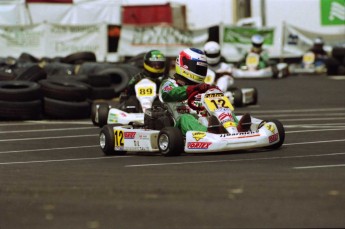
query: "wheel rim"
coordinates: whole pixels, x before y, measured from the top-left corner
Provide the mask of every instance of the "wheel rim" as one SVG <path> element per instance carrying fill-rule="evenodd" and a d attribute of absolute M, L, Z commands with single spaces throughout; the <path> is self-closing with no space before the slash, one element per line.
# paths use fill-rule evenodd
<path fill-rule="evenodd" d="M 159 143 L 159 148 L 164 151 L 168 149 L 169 143 L 169 138 L 166 134 L 162 134 L 161 136 L 160 134 Z"/>
<path fill-rule="evenodd" d="M 102 149 L 104 149 L 106 144 L 106 138 L 104 133 L 101 133 L 100 136 L 100 145 Z"/>

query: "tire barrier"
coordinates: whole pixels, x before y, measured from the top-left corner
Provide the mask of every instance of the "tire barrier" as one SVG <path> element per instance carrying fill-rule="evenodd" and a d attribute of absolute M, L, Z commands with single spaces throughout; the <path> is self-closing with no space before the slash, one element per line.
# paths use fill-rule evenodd
<path fill-rule="evenodd" d="M 14 81 L 4 81 L 0 82 L 0 119 L 13 120 L 36 120 L 42 118 L 42 95 L 39 83 L 27 81 Z"/>

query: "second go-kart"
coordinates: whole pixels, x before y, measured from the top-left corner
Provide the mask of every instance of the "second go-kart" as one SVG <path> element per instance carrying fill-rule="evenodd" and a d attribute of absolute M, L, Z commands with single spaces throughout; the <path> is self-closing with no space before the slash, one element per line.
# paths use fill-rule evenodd
<path fill-rule="evenodd" d="M 302 63 L 294 64 L 289 65 L 289 70 L 291 74 L 326 74 L 327 70 L 325 62 L 325 58 L 318 58 L 313 52 L 309 51 L 304 54 L 302 58 Z"/>
<path fill-rule="evenodd" d="M 144 122 L 144 113 L 146 109 L 151 108 L 154 103 L 158 104 L 159 102 L 156 91 L 157 91 L 157 84 L 148 79 L 141 79 L 135 86 L 135 96 L 131 96 L 124 101 L 117 107 L 113 107 L 106 103 L 100 103 L 93 105 L 92 114 L 92 120 L 94 124 L 101 127 L 107 124 L 115 123 L 124 124 L 129 124 L 133 122 Z"/>
<path fill-rule="evenodd" d="M 232 74 L 234 78 L 250 79 L 269 78 L 283 78 L 288 76 L 289 72 L 288 65 L 285 63 L 271 64 L 271 65 L 264 68 L 259 68 L 260 59 L 260 55 L 256 53 L 250 52 L 247 56 L 245 60 L 245 64 L 241 65 L 239 68 L 235 68 L 232 70 Z"/>
<path fill-rule="evenodd" d="M 282 123 L 277 120 L 260 120 L 251 116 L 251 121 L 249 130 L 245 132 L 238 132 L 234 121 L 235 117 L 232 114 L 232 106 L 228 98 L 219 89 L 211 89 L 201 95 L 201 98 L 196 95 L 200 92 L 192 93 L 188 99 L 188 105 L 193 109 L 208 116 L 216 117 L 218 124 L 213 126 L 221 126 L 223 131 L 216 133 L 197 131 L 188 131 L 184 137 L 180 129 L 174 127 L 174 121 L 170 113 L 162 107 L 153 107 L 145 111 L 145 120 L 143 124 L 122 125 L 118 124 L 112 124 L 106 125 L 101 129 L 99 137 L 100 146 L 105 155 L 122 155 L 128 152 L 158 152 L 165 156 L 177 156 L 184 152 L 187 153 L 205 153 L 262 148 L 269 149 L 277 149 L 283 144 L 285 137 L 285 131 Z M 199 102 L 195 103 L 196 98 L 200 98 Z M 202 106 L 197 106 L 200 102 Z M 235 118 L 241 118 L 241 115 Z"/>
<path fill-rule="evenodd" d="M 225 96 L 227 96 L 232 104 L 236 107 L 240 107 L 248 105 L 253 105 L 257 104 L 258 100 L 258 92 L 256 88 L 239 88 L 235 86 L 234 85 L 234 80 L 232 76 L 231 77 L 231 72 L 215 72 L 209 69 L 208 68 L 207 76 L 205 79 L 205 83 L 212 85 L 215 85 L 223 91 Z"/>

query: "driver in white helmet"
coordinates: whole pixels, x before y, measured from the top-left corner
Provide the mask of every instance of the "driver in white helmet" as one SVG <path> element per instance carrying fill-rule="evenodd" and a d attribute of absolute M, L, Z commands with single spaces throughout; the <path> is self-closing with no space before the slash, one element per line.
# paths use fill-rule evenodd
<path fill-rule="evenodd" d="M 258 68 L 261 69 L 265 68 L 269 66 L 269 56 L 267 51 L 263 49 L 264 39 L 264 37 L 258 34 L 256 34 L 252 36 L 251 39 L 252 46 L 250 50 L 244 57 L 242 63 L 245 63 L 246 58 L 249 53 L 255 53 L 259 55 L 260 57 L 259 64 Z"/>
<path fill-rule="evenodd" d="M 234 84 L 234 80 L 231 74 L 233 65 L 226 63 L 225 59 L 221 54 L 221 49 L 220 44 L 214 41 L 208 41 L 204 46 L 204 52 L 207 58 L 208 67 L 210 71 L 209 70 L 208 75 L 205 80 L 206 83 L 214 84 L 220 89 L 225 92 L 229 89 L 230 86 Z"/>

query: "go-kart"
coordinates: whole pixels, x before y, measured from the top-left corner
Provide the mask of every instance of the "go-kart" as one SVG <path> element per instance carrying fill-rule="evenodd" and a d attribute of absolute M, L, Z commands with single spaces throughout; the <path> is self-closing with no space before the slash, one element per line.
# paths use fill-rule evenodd
<path fill-rule="evenodd" d="M 249 79 L 268 78 L 283 78 L 288 76 L 289 75 L 289 71 L 288 66 L 286 63 L 272 63 L 266 67 L 262 68 L 259 68 L 260 59 L 260 55 L 256 53 L 250 52 L 247 56 L 244 65 L 242 62 L 238 68 L 234 68 L 232 72 L 232 76 L 235 78 Z"/>
<path fill-rule="evenodd" d="M 205 153 L 262 148 L 269 149 L 277 149 L 283 144 L 285 137 L 285 131 L 283 125 L 277 120 L 266 120 L 266 121 L 251 117 L 250 129 L 246 132 L 238 132 L 236 126 L 232 112 L 233 108 L 228 98 L 218 89 L 209 89 L 199 97 L 200 101 L 195 102 L 198 92 L 192 93 L 188 99 L 188 104 L 191 109 L 195 109 L 201 116 L 206 115 L 207 117 L 214 116 L 218 120 L 219 124 L 214 126 L 222 127 L 223 131 L 216 133 L 197 131 L 187 131 L 184 137 L 181 130 L 173 126 L 174 122 L 171 117 L 168 111 L 161 107 L 156 109 L 155 107 L 146 110 L 144 124 L 138 124 L 126 125 L 114 124 L 106 125 L 101 129 L 99 137 L 100 142 L 100 146 L 105 155 L 122 155 L 128 152 L 159 152 L 165 156 L 177 156 L 184 152 L 187 153 Z M 242 116 L 236 116 L 238 120 Z M 197 106 L 200 102 L 202 106 Z"/>
<path fill-rule="evenodd" d="M 253 105 L 257 104 L 258 98 L 258 92 L 256 88 L 239 88 L 235 86 L 234 85 L 234 81 L 232 75 L 231 77 L 231 72 L 214 72 L 213 70 L 209 69 L 208 68 L 207 75 L 204 82 L 211 85 L 215 85 L 223 91 L 225 96 L 227 96 L 232 104 L 236 107 L 240 107 L 248 105 Z"/>
<path fill-rule="evenodd" d="M 135 96 L 131 96 L 127 98 L 116 107 L 114 107 L 106 103 L 98 103 L 93 105 L 92 112 L 92 120 L 94 124 L 101 127 L 107 124 L 115 123 L 122 124 L 129 124 L 132 122 L 144 122 L 144 114 L 145 110 L 152 107 L 153 103 L 158 104 L 159 102 L 157 96 L 157 84 L 148 79 L 141 79 L 135 86 Z"/>
<path fill-rule="evenodd" d="M 292 64 L 290 64 L 289 68 L 289 72 L 292 74 L 326 74 L 327 72 L 327 68 L 325 62 L 325 58 L 317 58 L 317 57 L 314 52 L 309 51 L 304 54 L 302 58 L 302 63 Z"/>

